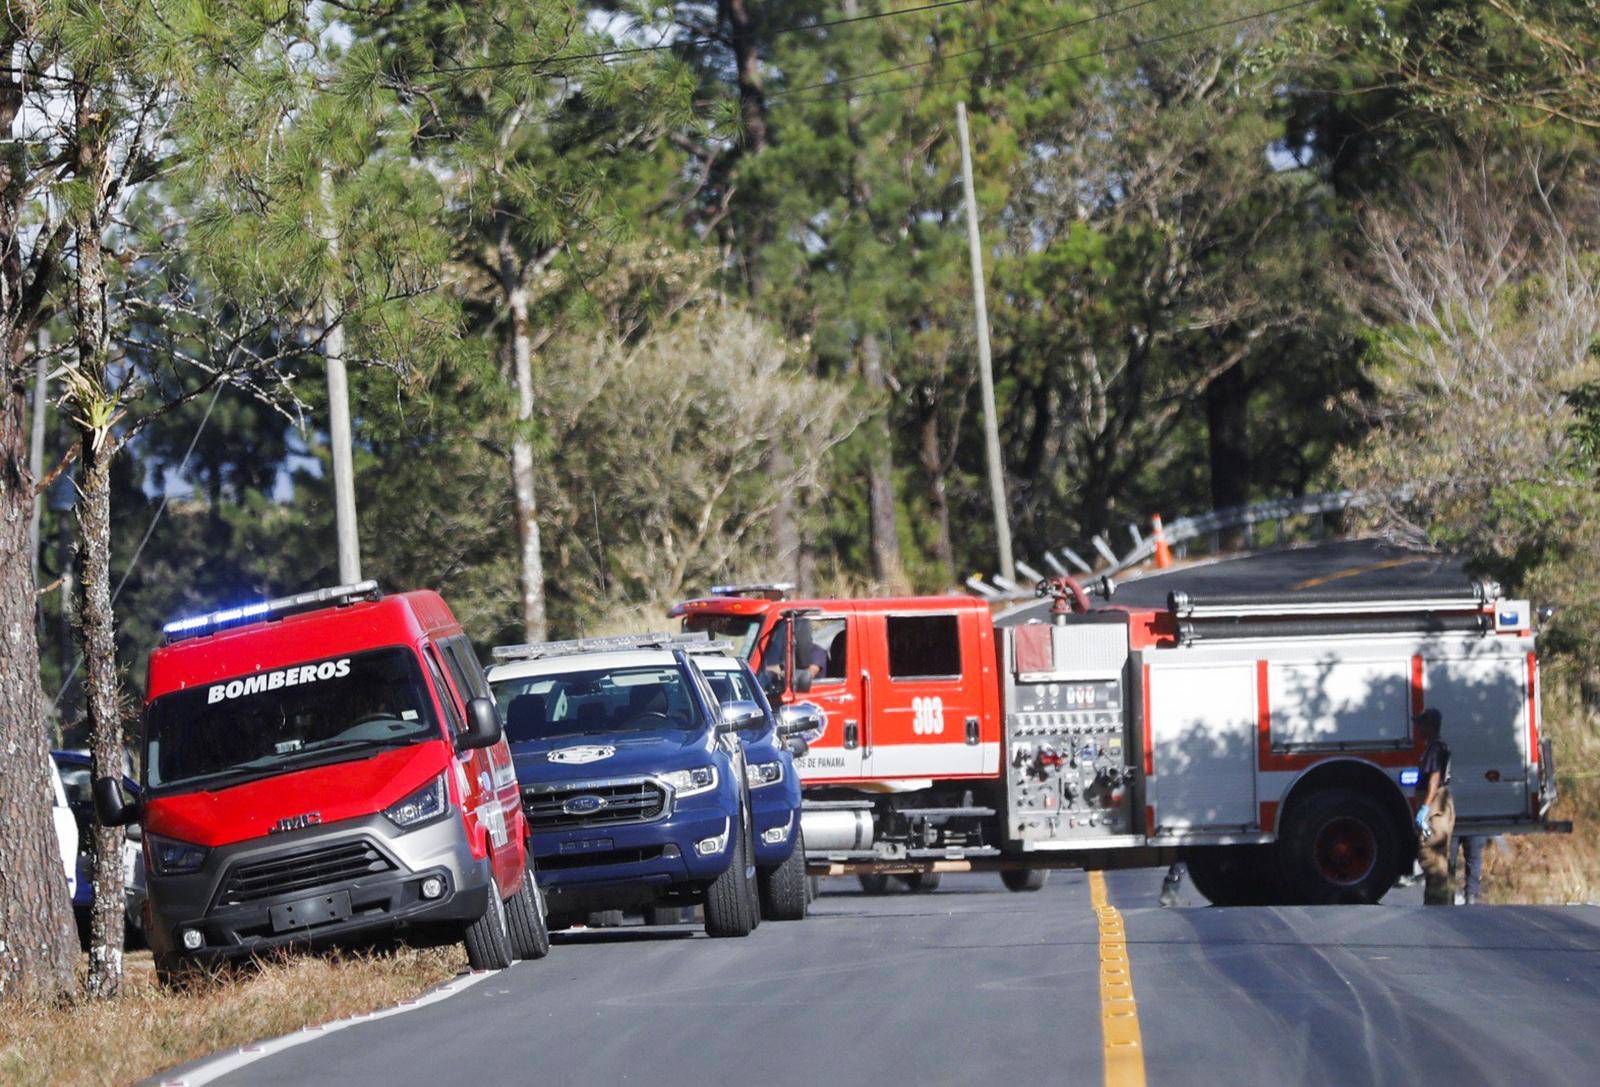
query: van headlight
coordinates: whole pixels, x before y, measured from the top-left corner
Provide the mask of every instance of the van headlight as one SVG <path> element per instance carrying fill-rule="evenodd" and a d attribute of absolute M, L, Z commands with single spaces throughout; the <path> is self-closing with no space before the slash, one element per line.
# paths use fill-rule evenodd
<path fill-rule="evenodd" d="M 757 763 L 746 763 L 747 784 L 752 789 L 781 783 L 784 778 L 784 771 L 782 761 L 776 761 Z"/>
<path fill-rule="evenodd" d="M 188 843 L 146 832 L 143 845 L 147 851 L 148 863 L 155 874 L 163 876 L 193 874 L 202 868 L 209 853 L 209 848 Z"/>
<path fill-rule="evenodd" d="M 660 780 L 672 789 L 679 798 L 705 793 L 715 788 L 719 782 L 715 766 L 705 766 L 691 769 L 666 772 L 660 775 Z"/>
<path fill-rule="evenodd" d="M 385 809 L 382 814 L 398 828 L 404 830 L 432 821 L 446 814 L 449 808 L 445 774 L 441 773 L 425 786 Z"/>

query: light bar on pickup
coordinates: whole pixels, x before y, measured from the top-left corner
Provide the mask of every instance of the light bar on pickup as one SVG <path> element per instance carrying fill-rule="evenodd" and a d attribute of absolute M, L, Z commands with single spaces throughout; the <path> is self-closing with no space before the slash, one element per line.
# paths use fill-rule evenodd
<path fill-rule="evenodd" d="M 560 641 L 497 646 L 490 651 L 493 659 L 503 661 L 540 659 L 585 653 L 630 650 L 683 648 L 690 651 L 705 651 L 699 647 L 712 644 L 709 632 L 678 633 L 653 632 L 644 634 L 589 637 Z"/>
<path fill-rule="evenodd" d="M 164 625 L 162 634 L 169 641 L 200 636 L 258 619 L 282 616 L 333 604 L 345 604 L 364 599 L 376 599 L 381 595 L 377 581 L 368 580 L 358 583 L 331 587 L 179 619 Z"/>

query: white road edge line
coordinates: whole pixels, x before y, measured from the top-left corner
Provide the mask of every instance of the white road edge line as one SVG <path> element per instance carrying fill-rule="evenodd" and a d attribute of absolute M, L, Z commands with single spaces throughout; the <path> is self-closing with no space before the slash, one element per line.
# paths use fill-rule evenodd
<path fill-rule="evenodd" d="M 306 1027 L 287 1035 L 261 1042 L 249 1043 L 223 1054 L 154 1076 L 143 1082 L 161 1087 L 201 1087 L 262 1059 L 350 1027 L 407 1013 L 446 1000 L 502 971 L 473 971 L 455 977 L 423 995 L 388 1008 Z"/>

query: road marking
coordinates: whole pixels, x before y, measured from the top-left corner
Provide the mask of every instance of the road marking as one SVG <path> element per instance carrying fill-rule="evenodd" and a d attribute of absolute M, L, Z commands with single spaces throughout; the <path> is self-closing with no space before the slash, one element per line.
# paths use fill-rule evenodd
<path fill-rule="evenodd" d="M 1096 870 L 1088 875 L 1092 904 L 1098 920 L 1099 979 L 1104 1057 L 1105 1087 L 1143 1087 L 1146 1081 L 1140 1028 L 1134 995 L 1123 920 L 1119 910 L 1110 904 L 1104 874 Z"/>
<path fill-rule="evenodd" d="M 1365 573 L 1384 570 L 1412 564 L 1425 560 L 1428 556 L 1410 556 L 1384 560 L 1360 566 L 1346 568 L 1326 575 L 1306 579 L 1291 586 L 1291 592 L 1323 585 L 1332 581 L 1355 576 Z"/>
<path fill-rule="evenodd" d="M 155 1076 L 142 1082 L 162 1087 L 201 1087 L 261 1059 L 320 1038 L 351 1026 L 379 1020 L 417 1010 L 447 999 L 496 974 L 501 971 L 473 971 L 456 977 L 420 996 L 389 1008 L 303 1028 L 293 1033 L 262 1042 L 250 1043 L 228 1052 L 194 1062 Z"/>

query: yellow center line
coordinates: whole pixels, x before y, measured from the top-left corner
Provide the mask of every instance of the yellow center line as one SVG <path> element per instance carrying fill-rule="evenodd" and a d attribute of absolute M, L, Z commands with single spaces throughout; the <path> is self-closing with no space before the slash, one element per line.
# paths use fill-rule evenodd
<path fill-rule="evenodd" d="M 1099 978 L 1106 1087 L 1142 1087 L 1146 1083 L 1141 1035 L 1133 989 L 1122 915 L 1110 904 L 1103 872 L 1095 871 L 1088 874 L 1092 903 L 1098 922 Z"/>
<path fill-rule="evenodd" d="M 1335 580 L 1357 576 L 1364 573 L 1385 570 L 1424 561 L 1425 556 L 1412 556 L 1383 560 L 1364 565 L 1347 568 L 1322 576 L 1306 579 L 1290 586 L 1292 592 L 1322 585 Z"/>

